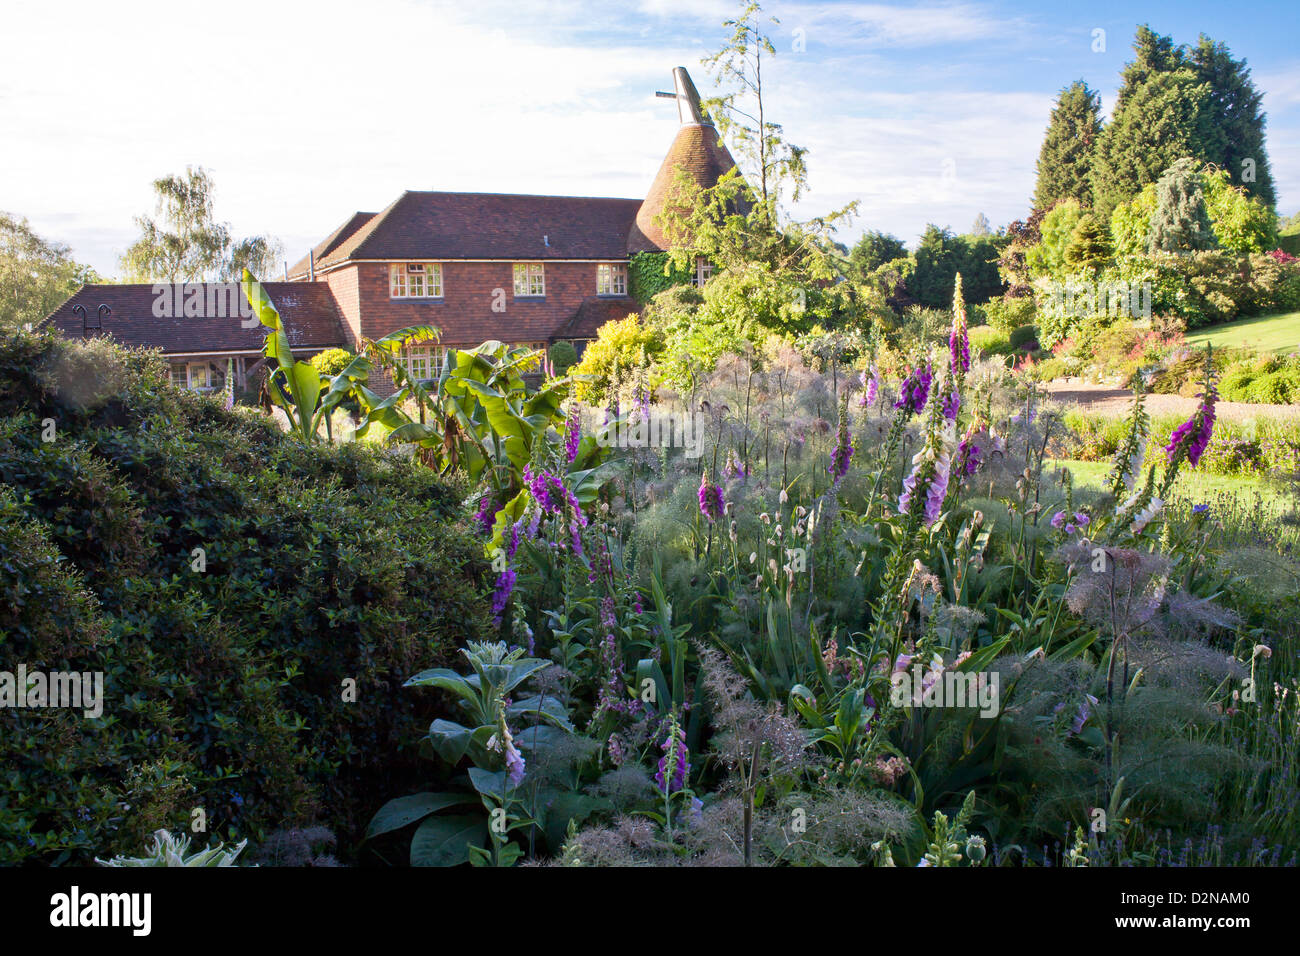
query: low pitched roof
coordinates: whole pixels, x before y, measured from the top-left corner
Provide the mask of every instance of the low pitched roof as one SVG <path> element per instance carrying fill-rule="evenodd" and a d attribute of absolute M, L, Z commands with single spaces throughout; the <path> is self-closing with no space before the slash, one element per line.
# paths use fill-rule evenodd
<path fill-rule="evenodd" d="M 258 321 L 240 315 L 249 311 L 239 283 L 155 284 L 85 284 L 44 321 L 69 337 L 109 336 L 127 347 L 155 347 L 172 354 L 260 351 L 266 330 Z M 292 349 L 315 349 L 341 346 L 346 342 L 340 312 L 327 283 L 270 282 L 262 284 L 281 315 Z M 185 315 L 187 300 L 203 306 L 201 315 Z M 74 310 L 78 305 L 85 308 L 86 321 Z M 100 307 L 106 305 L 111 311 L 101 315 Z M 192 297 L 194 292 L 202 292 L 201 299 Z"/>
<path fill-rule="evenodd" d="M 600 327 L 611 321 L 618 321 L 637 311 L 638 307 L 636 301 L 629 298 L 609 298 L 592 296 L 583 300 L 573 317 L 554 334 L 555 339 L 594 339 Z"/>
<path fill-rule="evenodd" d="M 524 260 L 622 259 L 627 257 L 627 236 L 642 201 L 636 199 L 407 191 L 383 211 L 358 224 L 356 215 L 335 234 L 352 229 L 343 240 L 322 243 L 316 258 L 317 270 L 352 260 L 420 259 L 445 260 L 470 259 Z M 307 270 L 304 262 L 299 262 L 290 273 L 301 276 Z"/>

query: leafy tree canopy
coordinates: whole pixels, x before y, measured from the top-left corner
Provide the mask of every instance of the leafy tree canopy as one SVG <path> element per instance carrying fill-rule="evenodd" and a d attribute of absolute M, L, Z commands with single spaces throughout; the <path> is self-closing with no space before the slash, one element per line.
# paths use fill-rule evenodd
<path fill-rule="evenodd" d="M 101 281 L 94 270 L 73 260 L 67 246 L 46 240 L 34 232 L 27 220 L 0 211 L 0 330 L 12 330 L 42 321 L 83 284 Z"/>

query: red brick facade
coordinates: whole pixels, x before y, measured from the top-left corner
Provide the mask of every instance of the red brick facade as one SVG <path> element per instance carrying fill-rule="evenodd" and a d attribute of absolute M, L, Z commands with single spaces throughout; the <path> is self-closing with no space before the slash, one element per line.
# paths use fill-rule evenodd
<path fill-rule="evenodd" d="M 513 261 L 471 262 L 442 262 L 442 298 L 403 299 L 389 297 L 389 263 L 351 263 L 328 273 L 325 277 L 334 291 L 347 325 L 373 340 L 405 327 L 426 324 L 439 328 L 443 346 L 472 347 L 492 338 L 512 343 L 549 343 L 564 337 L 565 326 L 571 321 L 585 300 L 597 298 L 597 262 L 544 261 L 545 296 L 525 297 L 514 295 Z M 625 295 L 598 297 L 634 311 L 635 303 Z"/>

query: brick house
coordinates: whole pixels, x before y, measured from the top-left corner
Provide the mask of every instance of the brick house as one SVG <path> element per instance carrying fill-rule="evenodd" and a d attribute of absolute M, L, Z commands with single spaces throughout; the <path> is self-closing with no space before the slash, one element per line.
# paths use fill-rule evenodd
<path fill-rule="evenodd" d="M 698 184 L 710 185 L 736 164 L 700 108 L 699 96 L 685 68 L 674 69 L 675 93 L 657 94 L 677 101 L 680 127 L 645 199 L 407 191 L 381 212 L 355 212 L 286 273 L 286 282 L 266 284 L 289 329 L 313 349 L 339 345 L 351 349 L 405 327 L 428 324 L 440 329 L 439 343 L 411 346 L 400 360 L 416 378 L 431 375 L 446 347 L 468 348 L 490 339 L 541 348 L 561 340 L 573 341 L 580 351 L 604 323 L 627 316 L 637 308 L 629 287 L 629 259 L 638 252 L 665 250 L 666 241 L 654 218 L 661 212 L 678 169 L 685 169 Z M 159 346 L 180 365 L 180 359 L 254 355 L 260 333 L 226 325 L 208 334 L 182 324 L 161 326 L 140 320 L 127 341 Z M 82 289 L 51 318 L 70 335 L 80 331 L 72 307 L 107 304 L 113 311 L 101 330 L 119 337 L 124 323 L 137 322 L 139 286 L 95 286 Z M 701 260 L 694 281 L 705 282 L 711 267 Z M 285 310 L 286 296 L 297 296 L 303 307 Z M 371 387 L 381 393 L 391 390 L 391 383 L 371 381 Z"/>
<path fill-rule="evenodd" d="M 84 285 L 43 322 L 70 338 L 110 337 L 123 346 L 161 349 L 170 366 L 173 383 L 199 391 L 216 391 L 225 388 L 227 373 L 233 374 L 235 390 L 253 387 L 266 360 L 262 353 L 265 328 L 256 320 L 238 282 L 198 282 L 182 283 Z M 308 358 L 324 349 L 343 346 L 347 342 L 342 316 L 328 286 L 283 282 L 264 283 L 280 314 L 296 358 Z"/>

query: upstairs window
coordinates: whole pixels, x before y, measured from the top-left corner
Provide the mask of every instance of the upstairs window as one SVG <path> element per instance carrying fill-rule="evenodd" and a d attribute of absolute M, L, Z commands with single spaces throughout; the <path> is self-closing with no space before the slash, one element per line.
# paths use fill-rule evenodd
<path fill-rule="evenodd" d="M 713 269 L 712 265 L 705 257 L 697 257 L 691 283 L 695 287 L 702 287 L 712 275 Z"/>
<path fill-rule="evenodd" d="M 598 264 L 597 269 L 597 295 L 616 296 L 622 296 L 627 294 L 627 275 L 626 266 L 622 264 Z"/>
<path fill-rule="evenodd" d="M 392 263 L 390 267 L 390 298 L 441 298 L 443 294 L 441 263 Z"/>
<path fill-rule="evenodd" d="M 513 272 L 514 296 L 519 297 L 540 297 L 545 295 L 545 288 L 544 265 L 540 263 L 514 263 Z"/>

